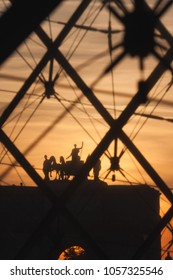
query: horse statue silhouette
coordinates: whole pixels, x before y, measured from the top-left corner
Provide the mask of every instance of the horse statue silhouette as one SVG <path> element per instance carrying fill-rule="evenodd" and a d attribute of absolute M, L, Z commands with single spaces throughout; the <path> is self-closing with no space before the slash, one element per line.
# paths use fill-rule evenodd
<path fill-rule="evenodd" d="M 56 171 L 56 174 L 55 179 L 63 180 L 67 180 L 70 176 L 75 176 L 76 174 L 83 165 L 84 163 L 85 162 L 80 160 L 76 161 L 72 161 L 74 160 L 69 161 L 65 161 L 64 157 L 62 156 L 60 156 L 60 163 L 57 163 L 56 158 L 53 156 L 50 157 L 51 168 L 50 172 L 55 171 Z M 57 177 L 58 175 L 58 179 Z"/>

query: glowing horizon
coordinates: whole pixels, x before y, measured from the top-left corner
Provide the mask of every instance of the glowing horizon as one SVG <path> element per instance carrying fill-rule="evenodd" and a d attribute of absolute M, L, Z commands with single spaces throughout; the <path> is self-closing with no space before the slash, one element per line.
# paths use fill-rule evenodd
<path fill-rule="evenodd" d="M 66 158 L 70 153 L 75 143 L 79 146 L 84 142 L 80 156 L 83 161 L 91 154 L 109 129 L 109 126 L 85 96 L 80 100 L 81 92 L 69 76 L 54 59 L 53 63 L 49 61 L 39 77 L 48 81 L 51 67 L 53 77 L 58 76 L 53 88 L 57 95 L 46 96 L 44 83 L 38 79 L 31 85 L 24 97 L 4 124 L 3 129 L 20 151 L 25 154 L 29 147 L 31 147 L 27 153 L 26 158 L 43 179 L 42 165 L 45 153 L 49 157 L 54 155 L 58 163 L 61 155 Z M 161 120 L 133 114 L 123 129 L 126 133 L 160 176 L 169 188 L 173 189 L 173 174 L 171 168 L 173 161 L 172 155 L 173 151 L 172 108 L 173 100 L 171 84 L 172 76 L 168 69 L 158 81 L 148 95 L 150 103 L 139 106 L 135 113 L 158 116 L 165 119 Z M 109 52 L 108 32 L 111 24 L 112 33 L 111 37 L 113 46 L 121 42 L 124 35 L 124 25 L 105 9 L 101 9 L 101 1 L 92 1 L 88 8 L 77 22 L 77 26 L 73 27 L 71 31 L 60 46 L 60 50 L 84 81 L 89 87 L 93 84 L 104 70 L 122 51 L 121 47 L 112 52 L 112 58 Z M 144 70 L 139 69 L 139 58 L 126 55 L 124 59 L 109 73 L 102 78 L 93 88 L 94 94 L 108 111 L 112 118 L 117 119 L 138 90 L 138 84 L 141 80 L 145 81 L 150 75 L 159 62 L 153 55 L 148 55 L 144 61 Z M 4 111 L 47 51 L 47 49 L 34 32 L 2 66 L 0 72 L 1 83 L 0 90 L 1 99 L 0 114 Z M 115 183 L 111 181 L 112 171 L 106 182 L 114 185 L 135 183 L 155 185 L 153 181 L 122 143 L 118 140 L 118 156 L 125 147 L 125 152 L 119 161 L 125 177 L 119 171 L 115 171 L 116 179 Z M 64 1 L 60 8 L 55 11 L 40 25 L 52 41 L 56 38 L 81 1 Z M 0 166 L 2 175 L 11 166 L 11 170 L 1 177 L 0 185 L 17 185 L 21 183 L 26 186 L 36 185 L 21 167 L 14 168 L 15 159 L 1 146 L 0 152 L 1 156 Z M 170 34 L 173 34 L 172 15 L 173 7 L 171 6 L 161 19 Z M 102 166 L 99 178 L 104 179 L 110 167 L 110 160 L 103 154 L 101 158 Z M 157 29 L 157 40 L 163 44 L 163 48 L 156 47 L 160 56 L 164 56 L 170 46 L 166 40 L 159 39 L 160 34 Z M 110 156 L 114 156 L 114 140 L 109 147 Z M 91 27 L 96 30 L 79 29 L 78 26 Z M 1 0 L 0 6 L 1 12 L 6 8 Z M 132 10 L 132 4 L 127 3 L 128 10 Z M 149 5 L 154 6 L 153 1 L 146 1 Z M 40 137 L 38 144 L 34 143 Z"/>

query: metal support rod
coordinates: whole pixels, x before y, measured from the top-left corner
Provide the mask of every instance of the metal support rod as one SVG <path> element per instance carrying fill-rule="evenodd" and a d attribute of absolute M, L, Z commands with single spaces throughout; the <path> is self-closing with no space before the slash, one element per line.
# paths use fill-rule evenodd
<path fill-rule="evenodd" d="M 77 9 L 74 12 L 69 20 L 64 27 L 62 31 L 61 31 L 59 35 L 55 40 L 55 46 L 58 47 L 60 46 L 63 41 L 66 37 L 67 35 L 71 30 L 77 21 L 81 16 L 86 9 L 88 7 L 92 0 L 83 0 L 79 5 Z"/>

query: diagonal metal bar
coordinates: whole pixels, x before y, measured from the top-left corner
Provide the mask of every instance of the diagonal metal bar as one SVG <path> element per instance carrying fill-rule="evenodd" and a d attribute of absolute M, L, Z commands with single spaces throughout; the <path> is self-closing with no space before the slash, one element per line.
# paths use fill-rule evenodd
<path fill-rule="evenodd" d="M 121 114 L 118 119 L 121 126 L 122 127 L 126 124 L 129 119 L 133 114 L 137 108 L 138 108 L 141 103 L 141 100 L 145 100 L 146 99 L 148 94 L 157 82 L 161 77 L 166 70 L 167 70 L 166 67 L 162 61 L 162 59 L 160 62 L 152 72 L 148 78 L 146 80 L 143 85 L 145 85 L 143 87 L 139 89 L 135 96 L 132 98 L 130 102 L 125 109 Z M 172 62 L 173 58 L 172 54 L 173 52 L 173 45 L 167 52 L 163 58 L 163 60 L 170 64 Z"/>
<path fill-rule="evenodd" d="M 173 38 L 171 33 L 167 30 L 163 24 L 159 19 L 157 15 L 156 14 L 157 19 L 156 21 L 155 28 L 159 30 L 165 40 L 167 40 L 167 41 L 172 47 L 173 43 Z M 152 11 L 148 4 L 145 1 L 145 6 L 147 10 L 147 11 L 151 12 Z M 172 3 L 173 5 L 173 2 Z"/>
<path fill-rule="evenodd" d="M 126 7 L 123 2 L 124 1 L 118 0 L 114 0 L 111 2 L 113 2 L 118 6 L 120 10 L 122 10 L 125 14 L 129 12 L 128 11 Z M 108 3 L 110 3 L 110 0 L 109 1 Z"/>
<path fill-rule="evenodd" d="M 54 213 L 58 214 L 57 213 L 58 210 L 66 219 L 71 221 L 76 228 L 81 234 L 84 237 L 88 244 L 87 245 L 93 250 L 98 253 L 99 257 L 101 257 L 101 259 L 107 259 L 107 257 L 95 240 L 88 233 L 82 226 L 78 221 L 76 218 L 65 206 L 61 198 L 57 197 L 46 182 L 42 179 L 31 165 L 8 137 L 1 128 L 0 131 L 0 139 L 3 144 L 10 152 L 13 156 L 24 169 L 27 173 L 34 181 L 46 196 L 52 203 L 54 208 Z"/>
<path fill-rule="evenodd" d="M 53 46 L 59 47 L 60 45 L 63 41 L 67 35 L 73 27 L 77 21 L 89 5 L 90 4 L 92 0 L 83 0 L 79 5 L 79 6 L 76 10 L 72 15 L 71 17 L 67 23 L 64 27 L 62 31 L 59 36 L 55 39 L 55 45 Z"/>
<path fill-rule="evenodd" d="M 134 156 L 145 170 L 150 177 L 155 183 L 158 187 L 171 203 L 173 206 L 173 194 L 169 188 L 164 182 L 158 174 L 150 164 L 145 158 L 139 150 L 124 132 L 121 130 L 120 134 L 119 132 L 119 137 L 120 139 Z"/>
<path fill-rule="evenodd" d="M 173 215 L 173 194 L 171 191 L 158 174 L 144 157 L 142 154 L 124 132 L 122 131 L 119 135 L 119 137 L 129 150 L 134 156 L 152 179 L 158 187 L 171 203 L 171 207 L 158 224 L 146 239 L 142 245 L 134 255 L 134 259 L 138 259 L 142 257 L 154 240 L 160 233 L 170 220 L 172 219 Z"/>
<path fill-rule="evenodd" d="M 59 5 L 63 0 L 51 0 L 53 1 L 45 0 L 24 0 L 26 1 L 20 0 L 15 0 L 11 6 L 7 11 L 0 19 L 0 35 L 1 39 L 0 54 L 0 64 L 4 62 L 12 53 L 29 35 L 33 30 L 37 28 L 37 27 L 45 17 Z M 34 14 L 33 12 L 34 9 Z"/>
<path fill-rule="evenodd" d="M 162 23 L 162 22 L 158 20 L 156 24 L 156 28 L 159 30 L 163 37 L 163 39 L 167 40 L 167 41 L 171 47 L 173 44 L 173 38 L 169 31 L 168 31 Z"/>
<path fill-rule="evenodd" d="M 5 122 L 8 118 L 19 103 L 24 96 L 28 90 L 39 74 L 45 66 L 49 60 L 51 56 L 51 52 L 49 50 L 43 57 L 40 61 L 39 63 L 28 78 L 25 82 L 21 88 L 10 103 L 7 107 L 2 114 L 0 118 L 0 127 L 2 127 Z"/>
<path fill-rule="evenodd" d="M 173 206 L 171 206 L 167 212 L 161 220 L 153 230 L 150 234 L 145 240 L 141 246 L 140 246 L 136 252 L 133 257 L 133 259 L 143 259 L 144 255 L 147 251 L 148 249 L 156 239 L 164 228 L 169 223 L 173 216 Z"/>
<path fill-rule="evenodd" d="M 163 8 L 158 12 L 158 17 L 160 17 L 164 15 L 164 14 L 170 7 L 173 3 L 173 1 L 171 0 L 168 1 L 170 2 L 167 2 Z"/>
<path fill-rule="evenodd" d="M 115 6 L 112 7 L 111 5 L 108 5 L 108 10 L 112 12 L 111 13 L 116 17 L 116 19 L 120 20 L 118 21 L 123 24 L 124 22 L 124 17 L 122 16 L 121 15 L 117 10 Z M 101 0 L 101 2 L 104 2 L 102 3 L 107 2 L 109 4 L 110 4 L 110 0 L 106 0 L 105 2 L 105 0 Z M 114 4 L 117 5 L 116 0 L 113 0 Z"/>
<path fill-rule="evenodd" d="M 87 7 L 90 4 L 91 0 L 83 0 L 69 20 L 66 25 L 57 37 L 54 43 L 53 41 L 50 49 L 49 47 L 47 52 L 40 61 L 29 77 L 25 82 L 24 84 L 12 101 L 6 109 L 1 116 L 0 121 L 0 127 L 1 127 L 16 107 L 20 101 L 24 96 L 26 92 L 47 63 L 53 56 L 53 54 L 52 49 L 57 47 L 61 44 L 64 39 L 68 34 L 77 20 L 78 20 L 81 15 Z"/>

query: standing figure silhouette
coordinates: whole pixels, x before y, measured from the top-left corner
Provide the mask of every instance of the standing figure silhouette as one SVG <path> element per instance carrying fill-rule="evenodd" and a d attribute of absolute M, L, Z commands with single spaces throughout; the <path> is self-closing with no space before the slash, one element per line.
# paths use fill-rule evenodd
<path fill-rule="evenodd" d="M 51 172 L 51 165 L 50 158 L 49 160 L 46 154 L 44 157 L 43 168 L 43 172 L 45 177 L 44 180 L 49 180 L 49 172 Z"/>
<path fill-rule="evenodd" d="M 77 148 L 77 146 L 78 145 L 74 144 L 74 148 L 72 149 L 71 153 L 66 159 L 70 158 L 71 157 L 72 157 L 72 161 L 75 162 L 81 161 L 80 160 L 79 152 L 83 147 L 83 141 L 81 147 Z"/>

